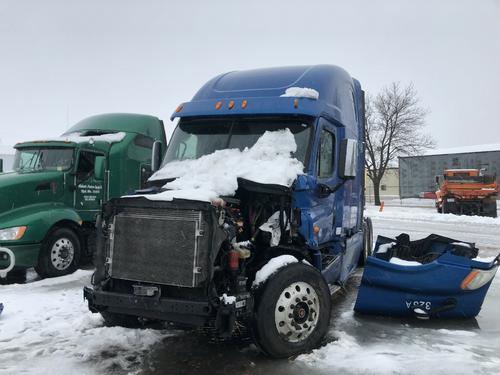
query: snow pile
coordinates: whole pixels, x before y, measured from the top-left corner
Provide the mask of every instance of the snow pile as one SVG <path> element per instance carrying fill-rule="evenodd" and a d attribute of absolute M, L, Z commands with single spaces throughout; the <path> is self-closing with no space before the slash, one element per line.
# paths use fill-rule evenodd
<path fill-rule="evenodd" d="M 5 308 L 0 318 L 0 374 L 41 374 L 53 372 L 61 374 L 99 374 L 119 371 L 128 372 L 137 370 L 140 366 L 145 353 L 154 345 L 174 333 L 163 330 L 141 329 L 129 329 L 118 327 L 104 327 L 100 314 L 91 314 L 82 298 L 82 286 L 90 283 L 91 271 L 80 270 L 71 275 L 24 284 L 0 286 L 0 299 Z"/>
<path fill-rule="evenodd" d="M 334 374 L 434 374 L 444 375 L 453 374 L 497 374 L 500 366 L 500 358 L 497 352 L 495 332 L 478 334 L 470 331 L 411 327 L 407 325 L 400 325 L 385 321 L 385 326 L 373 319 L 372 321 L 364 320 L 356 322 L 352 316 L 348 320 L 343 313 L 341 318 L 336 318 L 335 325 L 339 327 L 333 333 L 337 339 L 309 354 L 300 355 L 295 361 L 306 367 L 303 373 Z"/>
<path fill-rule="evenodd" d="M 256 287 L 265 282 L 271 275 L 275 273 L 281 268 L 289 264 L 298 262 L 297 258 L 293 256 L 289 255 L 282 255 L 277 257 L 273 258 L 258 271 L 256 275 L 255 279 L 252 284 L 252 287 Z"/>
<path fill-rule="evenodd" d="M 272 214 L 266 222 L 259 227 L 260 230 L 266 232 L 271 233 L 271 246 L 277 246 L 281 238 L 281 232 L 279 216 L 280 218 L 280 213 L 281 212 L 277 211 Z M 287 220 L 287 215 L 283 212 L 283 220 L 286 224 Z M 289 222 L 284 230 L 288 230 L 290 227 Z"/>
<path fill-rule="evenodd" d="M 319 98 L 319 93 L 317 90 L 309 88 L 303 87 L 291 87 L 287 88 L 284 94 L 280 95 L 282 97 L 293 97 L 308 98 L 316 100 L 320 99 Z"/>
<path fill-rule="evenodd" d="M 415 261 L 410 261 L 402 259 L 395 257 L 391 257 L 389 261 L 391 263 L 403 266 L 418 266 L 422 265 L 422 263 Z"/>
<path fill-rule="evenodd" d="M 435 155 L 455 154 L 483 152 L 500 151 L 500 143 L 495 143 L 497 144 L 492 144 L 474 145 L 457 147 L 440 149 L 429 150 L 423 154 L 426 156 Z"/>
<path fill-rule="evenodd" d="M 472 248 L 472 246 L 470 244 L 462 242 L 454 242 L 450 244 L 454 246 L 459 246 L 463 247 Z"/>
<path fill-rule="evenodd" d="M 388 243 L 379 245 L 378 249 L 377 249 L 376 253 L 382 254 L 385 253 L 394 246 L 397 244 L 394 242 L 390 243 Z"/>
<path fill-rule="evenodd" d="M 238 187 L 237 178 L 242 178 L 264 184 L 275 184 L 290 187 L 297 176 L 303 172 L 303 164 L 296 159 L 291 157 L 291 153 L 295 152 L 297 148 L 294 137 L 289 129 L 271 132 L 266 131 L 251 148 L 245 148 L 242 152 L 238 149 L 230 149 L 220 150 L 193 160 L 174 161 L 167 164 L 153 175 L 150 180 L 177 178 L 173 181 L 168 183 L 163 187 L 170 190 L 156 194 L 144 195 L 147 199 L 154 200 L 170 201 L 175 198 L 210 202 L 221 196 L 229 196 L 234 195 Z"/>
<path fill-rule="evenodd" d="M 99 141 L 110 143 L 116 143 L 120 142 L 125 138 L 126 134 L 125 132 L 110 133 L 106 134 L 87 136 L 82 136 L 81 133 L 75 132 L 76 133 L 71 133 L 60 137 L 56 140 L 62 141 L 61 140 L 69 142 L 82 143 L 87 142 L 91 143 Z"/>
<path fill-rule="evenodd" d="M 451 214 L 440 214 L 435 211 L 435 209 L 428 209 L 416 207 L 389 207 L 385 206 L 383 211 L 379 213 L 379 207 L 373 206 L 366 206 L 365 216 L 370 217 L 373 219 L 381 220 L 385 219 L 396 220 L 403 222 L 429 222 L 455 224 L 475 224 L 500 226 L 500 217 L 497 218 L 478 216 L 457 215 Z"/>
<path fill-rule="evenodd" d="M 223 304 L 228 305 L 235 304 L 236 302 L 236 297 L 234 296 L 228 296 L 225 292 L 220 299 L 223 303 Z"/>
<path fill-rule="evenodd" d="M 479 256 L 474 258 L 471 260 L 475 261 L 487 263 L 491 263 L 494 259 L 495 261 L 496 256 L 486 257 L 479 257 Z"/>

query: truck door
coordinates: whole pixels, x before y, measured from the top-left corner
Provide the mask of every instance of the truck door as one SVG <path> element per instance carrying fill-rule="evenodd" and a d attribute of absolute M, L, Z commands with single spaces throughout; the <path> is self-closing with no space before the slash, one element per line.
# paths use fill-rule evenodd
<path fill-rule="evenodd" d="M 75 209 L 80 215 L 84 221 L 94 221 L 96 214 L 100 211 L 103 189 L 102 181 L 96 180 L 94 176 L 95 157 L 103 154 L 90 151 L 80 151 L 78 159 L 75 177 L 74 205 Z"/>
<path fill-rule="evenodd" d="M 335 128 L 325 119 L 320 119 L 320 132 L 317 136 L 316 141 L 318 146 L 316 156 L 316 174 L 318 189 L 311 211 L 313 221 L 313 225 L 319 227 L 319 232 L 317 235 L 317 241 L 319 245 L 332 241 L 335 234 L 335 193 L 327 194 L 321 194 L 321 190 L 329 189 L 333 189 L 338 180 L 335 166 L 336 144 Z"/>

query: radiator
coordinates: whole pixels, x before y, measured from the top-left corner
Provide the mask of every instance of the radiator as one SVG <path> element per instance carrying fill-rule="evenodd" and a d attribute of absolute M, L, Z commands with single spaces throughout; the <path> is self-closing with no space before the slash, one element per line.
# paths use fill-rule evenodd
<path fill-rule="evenodd" d="M 110 258 L 111 262 L 109 272 L 113 278 L 186 287 L 198 287 L 208 276 L 209 242 L 205 230 L 208 226 L 204 217 L 206 212 L 194 210 L 164 209 L 157 209 L 149 210 L 134 208 L 117 214 L 114 218 L 110 236 Z"/>

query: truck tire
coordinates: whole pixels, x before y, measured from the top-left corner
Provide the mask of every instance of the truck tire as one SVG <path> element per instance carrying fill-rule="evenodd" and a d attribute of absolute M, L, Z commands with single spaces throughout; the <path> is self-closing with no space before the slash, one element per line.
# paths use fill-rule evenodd
<path fill-rule="evenodd" d="M 497 217 L 497 203 L 496 199 L 491 199 L 493 200 L 488 200 L 484 202 L 483 209 L 484 215 L 487 216 L 495 218 Z"/>
<path fill-rule="evenodd" d="M 21 284 L 26 282 L 27 269 L 23 268 L 17 268 L 15 267 L 7 274 L 6 278 L 0 278 L 0 285 L 4 285 L 17 283 Z"/>
<path fill-rule="evenodd" d="M 294 263 L 282 268 L 266 282 L 257 300 L 256 311 L 253 322 L 252 333 L 256 343 L 265 354 L 277 358 L 285 358 L 314 348 L 319 345 L 326 334 L 329 326 L 331 302 L 328 286 L 320 273 L 314 267 L 301 263 Z"/>
<path fill-rule="evenodd" d="M 38 263 L 35 267 L 36 272 L 42 277 L 56 277 L 66 275 L 74 272 L 77 268 L 79 264 L 81 251 L 80 239 L 72 229 L 64 228 L 57 228 L 51 232 L 43 242 L 39 256 Z"/>
<path fill-rule="evenodd" d="M 118 326 L 128 328 L 137 328 L 141 325 L 137 317 L 129 315 L 105 311 L 101 311 L 100 313 L 104 320 L 104 322 L 107 327 L 111 327 Z"/>
<path fill-rule="evenodd" d="M 358 262 L 358 266 L 364 266 L 366 259 L 370 256 L 372 252 L 373 242 L 373 232 L 372 221 L 368 217 L 364 219 L 363 226 L 363 250 L 360 254 L 360 257 Z"/>
<path fill-rule="evenodd" d="M 457 204 L 452 202 L 447 202 L 446 198 L 443 202 L 442 207 L 442 213 L 445 214 L 456 214 L 457 210 Z"/>

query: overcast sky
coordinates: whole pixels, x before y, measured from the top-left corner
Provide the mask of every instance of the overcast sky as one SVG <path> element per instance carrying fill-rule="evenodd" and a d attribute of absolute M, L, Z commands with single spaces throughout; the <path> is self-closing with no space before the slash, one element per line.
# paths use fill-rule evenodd
<path fill-rule="evenodd" d="M 358 79 L 367 92 L 376 93 L 391 81 L 413 82 L 420 96 L 422 105 L 430 110 L 427 120 L 427 129 L 442 147 L 500 142 L 499 99 L 500 73 L 500 0 L 402 1 L 314 1 L 310 0 L 220 1 L 93 1 L 47 1 L 0 0 L 0 143 L 11 145 L 20 141 L 59 135 L 70 125 L 87 116 L 107 112 L 132 112 L 152 114 L 164 119 L 169 135 L 174 126 L 168 119 L 178 103 L 189 100 L 203 83 L 215 75 L 227 71 L 260 67 L 327 63 L 341 66 Z"/>

